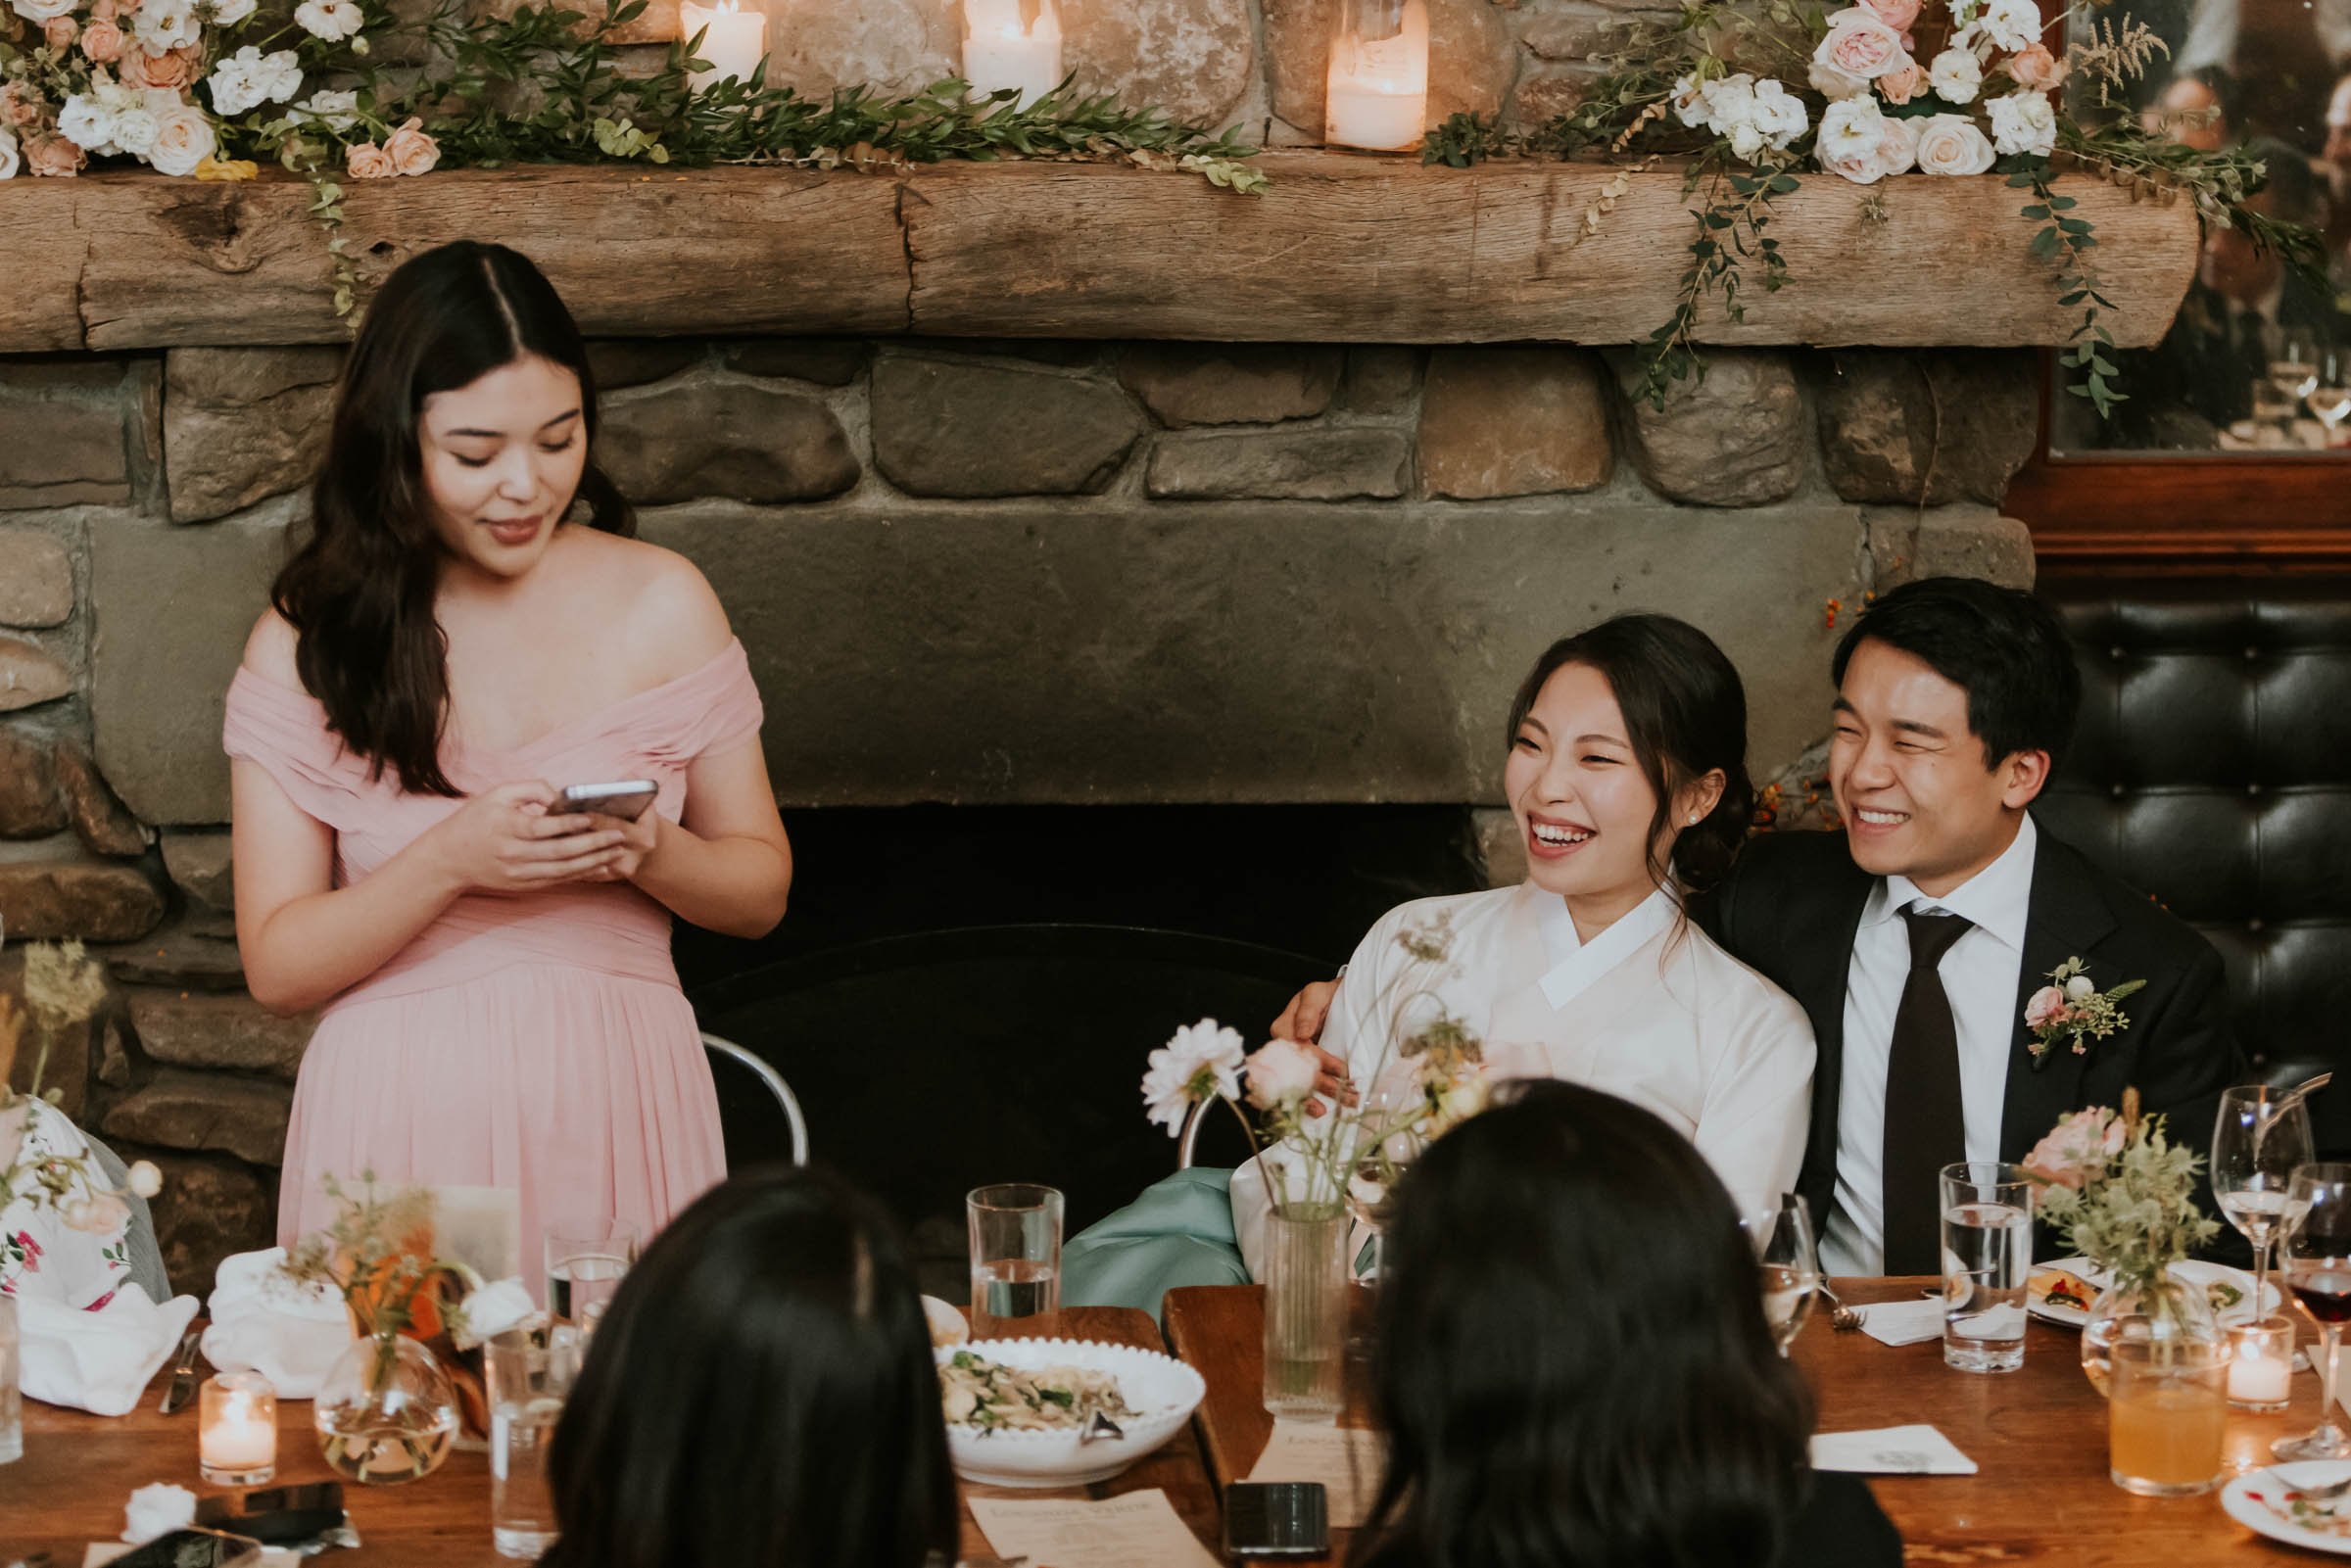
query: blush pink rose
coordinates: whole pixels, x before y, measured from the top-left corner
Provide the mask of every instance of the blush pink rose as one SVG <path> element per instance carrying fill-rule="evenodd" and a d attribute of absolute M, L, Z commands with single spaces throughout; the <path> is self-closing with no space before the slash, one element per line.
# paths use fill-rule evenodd
<path fill-rule="evenodd" d="M 84 55 L 98 65 L 112 64 L 120 59 L 124 49 L 124 38 L 119 24 L 111 19 L 93 19 L 83 30 L 79 42 Z"/>
<path fill-rule="evenodd" d="M 2061 1020 L 2066 1010 L 2066 999 L 2062 990 L 2054 984 L 2040 988 L 2029 1000 L 2024 1014 L 2027 1026 L 2037 1030 Z"/>
<path fill-rule="evenodd" d="M 116 19 L 119 11 L 115 0 L 93 0 L 88 9 L 92 21 L 111 21 Z"/>
<path fill-rule="evenodd" d="M 2009 75 L 2021 86 L 2045 90 L 2052 88 L 2063 79 L 2064 66 L 2045 45 L 2037 42 L 2011 56 L 2006 67 Z"/>
<path fill-rule="evenodd" d="M 1922 0 L 1859 0 L 1861 4 L 1873 13 L 1891 28 L 1897 32 L 1906 32 L 1911 27 L 1922 8 Z"/>
<path fill-rule="evenodd" d="M 1890 72 L 1877 78 L 1877 87 L 1888 103 L 1897 105 L 1907 104 L 1926 83 L 1926 72 L 1914 63 L 1903 70 Z"/>
<path fill-rule="evenodd" d="M 1898 33 L 1866 8 L 1855 7 L 1837 13 L 1814 57 L 1851 75 L 1872 79 L 1912 66 Z"/>
<path fill-rule="evenodd" d="M 2099 1170 L 2121 1151 L 2128 1133 L 2122 1118 L 2107 1108 L 2093 1107 L 2065 1116 L 2035 1147 L 2022 1163 L 2028 1171 L 2049 1184 L 2080 1190 L 2089 1175 Z"/>
<path fill-rule="evenodd" d="M 439 152 L 436 140 L 422 131 L 420 118 L 412 117 L 384 139 L 383 153 L 390 162 L 394 172 L 401 175 L 420 175 L 431 170 L 437 164 Z"/>
<path fill-rule="evenodd" d="M 11 83 L 0 89 L 0 124 L 14 130 L 25 130 L 37 125 L 43 118 L 44 108 L 38 97 L 20 83 Z"/>
<path fill-rule="evenodd" d="M 62 53 L 72 48 L 79 33 L 78 24 L 72 17 L 56 17 L 45 22 L 43 25 L 43 40 L 49 48 Z"/>
<path fill-rule="evenodd" d="M 126 50 L 120 58 L 118 69 L 119 79 L 126 86 L 148 90 L 183 91 L 194 83 L 199 73 L 200 52 L 192 46 L 158 55 L 136 48 Z"/>
<path fill-rule="evenodd" d="M 87 156 L 83 149 L 67 138 L 53 132 L 32 138 L 23 148 L 24 164 L 35 176 L 62 177 L 77 175 L 86 164 Z"/>
<path fill-rule="evenodd" d="M 393 178 L 397 171 L 385 151 L 370 140 L 351 146 L 347 151 L 347 171 L 352 177 L 360 179 Z"/>

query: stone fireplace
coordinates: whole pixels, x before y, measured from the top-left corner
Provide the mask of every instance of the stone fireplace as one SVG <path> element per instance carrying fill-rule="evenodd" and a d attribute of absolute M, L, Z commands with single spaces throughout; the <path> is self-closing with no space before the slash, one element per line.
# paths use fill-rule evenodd
<path fill-rule="evenodd" d="M 1997 501 L 2035 437 L 2034 356 L 2021 352 L 1716 352 L 1706 380 L 1651 408 L 1626 356 L 1578 348 L 696 336 L 598 342 L 605 463 L 642 507 L 642 534 L 694 557 L 724 598 L 764 690 L 772 777 L 803 854 L 793 915 L 766 948 L 689 939 L 680 953 L 691 985 L 835 941 L 996 920 L 1161 925 L 1338 959 L 1371 916 L 1400 898 L 1513 872 L 1482 861 L 1509 693 L 1545 641 L 1618 608 L 1671 609 L 1715 634 L 1750 681 L 1756 775 L 1794 777 L 1824 728 L 1825 664 L 1839 619 L 1894 580 L 1943 570 L 2029 581 L 2030 540 Z M 220 1254 L 264 1243 L 304 1021 L 269 1018 L 243 994 L 233 940 L 220 698 L 302 507 L 341 352 L 330 346 L 217 346 L 0 357 L 0 911 L 12 939 L 79 935 L 100 947 L 120 983 L 119 1003 L 65 1063 L 66 1109 L 169 1176 L 159 1213 L 173 1272 L 201 1280 Z M 1168 846 L 1122 863 L 1117 844 Z"/>

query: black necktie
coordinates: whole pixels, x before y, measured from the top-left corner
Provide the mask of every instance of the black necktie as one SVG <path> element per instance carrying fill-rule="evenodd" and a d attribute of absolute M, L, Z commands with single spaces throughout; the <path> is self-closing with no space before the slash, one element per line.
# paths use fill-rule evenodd
<path fill-rule="evenodd" d="M 1892 1031 L 1884 1118 L 1883 1198 L 1885 1271 L 1890 1274 L 1932 1274 L 1940 1271 L 1940 1169 L 1966 1158 L 1961 1084 L 1954 1015 L 1936 966 L 1971 924 L 1955 915 L 1925 913 L 1914 907 L 1901 912 L 1909 933 L 1910 964 Z"/>

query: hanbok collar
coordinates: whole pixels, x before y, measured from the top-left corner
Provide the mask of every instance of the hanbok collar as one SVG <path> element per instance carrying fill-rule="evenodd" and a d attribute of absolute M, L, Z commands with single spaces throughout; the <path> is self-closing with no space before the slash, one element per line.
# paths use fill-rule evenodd
<path fill-rule="evenodd" d="M 1553 1010 L 1561 1009 L 1637 951 L 1671 927 L 1680 914 L 1679 902 L 1670 885 L 1662 886 L 1588 942 L 1581 941 L 1563 898 L 1537 888 L 1530 882 L 1546 952 L 1553 966 L 1537 982 Z"/>

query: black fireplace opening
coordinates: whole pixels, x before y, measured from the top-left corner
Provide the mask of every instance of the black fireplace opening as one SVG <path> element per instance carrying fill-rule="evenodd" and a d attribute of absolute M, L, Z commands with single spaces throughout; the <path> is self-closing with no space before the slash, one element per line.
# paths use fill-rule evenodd
<path fill-rule="evenodd" d="M 1406 899 L 1482 887 L 1484 871 L 1466 808 L 1408 806 L 911 807 L 788 812 L 795 865 L 792 912 L 774 934 L 750 943 L 679 927 L 677 963 L 703 1028 L 745 1047 L 782 1072 L 806 1116 L 812 1157 L 878 1194 L 912 1235 L 929 1288 L 953 1300 L 964 1293 L 964 1193 L 991 1181 L 1042 1181 L 1064 1192 L 1072 1235 L 1175 1168 L 1175 1141 L 1145 1119 L 1139 1085 L 1148 1053 L 1183 1024 L 1214 1017 L 1255 1047 L 1301 983 L 1330 975 L 1380 914 Z M 784 1125 L 755 1083 L 720 1074 L 732 1165 L 786 1157 Z M 1240 1146 L 1236 1126 L 1204 1143 L 1204 1158 L 1228 1164 Z"/>

